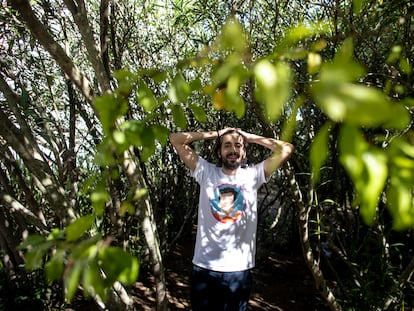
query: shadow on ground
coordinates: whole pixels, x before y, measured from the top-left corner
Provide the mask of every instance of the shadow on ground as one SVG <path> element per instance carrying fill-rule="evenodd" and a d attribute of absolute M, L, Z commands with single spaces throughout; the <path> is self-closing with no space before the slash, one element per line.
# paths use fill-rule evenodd
<path fill-rule="evenodd" d="M 254 269 L 253 276 L 254 283 L 250 302 L 249 303 L 249 310 L 304 311 L 319 310 L 317 311 L 327 310 L 314 286 L 313 280 L 303 260 L 300 256 L 294 256 L 283 254 L 271 253 L 257 263 L 257 268 Z M 189 297 L 189 279 L 191 264 L 193 245 L 193 241 L 190 240 L 176 245 L 166 258 L 165 263 L 167 287 L 168 291 L 169 310 L 190 310 Z M 135 297 L 138 310 L 155 310 L 155 295 L 153 279 L 150 272 L 143 270 L 139 280 L 136 285 Z"/>

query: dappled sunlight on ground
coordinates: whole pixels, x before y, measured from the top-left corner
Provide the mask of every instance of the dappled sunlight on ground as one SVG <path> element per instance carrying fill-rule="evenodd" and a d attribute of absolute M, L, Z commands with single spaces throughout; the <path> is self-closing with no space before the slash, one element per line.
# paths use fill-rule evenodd
<path fill-rule="evenodd" d="M 294 256 L 272 253 L 265 258 L 258 261 L 257 268 L 253 270 L 253 277 L 254 283 L 250 303 L 249 301 L 249 310 L 301 311 L 323 310 L 327 310 L 321 301 L 319 295 L 314 287 L 313 280 L 303 260 L 300 256 Z M 175 246 L 165 261 L 166 279 L 167 283 L 169 306 L 169 310 L 190 310 L 189 295 L 189 279 L 193 246 L 193 241 L 189 240 Z M 140 280 L 136 283 L 134 293 L 138 310 L 155 310 L 155 301 L 154 280 L 149 271 L 143 270 L 140 276 Z"/>

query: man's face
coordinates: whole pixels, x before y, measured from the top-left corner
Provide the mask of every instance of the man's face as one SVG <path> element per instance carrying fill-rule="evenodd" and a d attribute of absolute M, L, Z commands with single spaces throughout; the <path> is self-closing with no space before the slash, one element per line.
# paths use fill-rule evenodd
<path fill-rule="evenodd" d="M 222 159 L 223 167 L 229 170 L 235 170 L 240 167 L 245 157 L 245 152 L 243 138 L 240 134 L 236 133 L 232 133 L 223 135 L 222 142 L 218 157 Z"/>

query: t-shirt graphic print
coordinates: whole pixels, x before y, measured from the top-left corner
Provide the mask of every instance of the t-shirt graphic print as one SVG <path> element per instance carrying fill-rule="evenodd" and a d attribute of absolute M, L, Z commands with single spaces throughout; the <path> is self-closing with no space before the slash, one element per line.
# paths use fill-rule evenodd
<path fill-rule="evenodd" d="M 244 195 L 243 188 L 235 185 L 229 184 L 221 184 L 216 187 L 214 193 L 214 197 L 210 199 L 211 212 L 216 220 L 223 223 L 232 223 L 236 222 L 241 219 L 244 210 L 246 205 Z"/>

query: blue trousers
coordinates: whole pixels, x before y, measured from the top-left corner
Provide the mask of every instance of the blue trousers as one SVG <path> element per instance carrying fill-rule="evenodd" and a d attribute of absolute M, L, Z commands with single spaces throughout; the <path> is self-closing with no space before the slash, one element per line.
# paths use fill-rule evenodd
<path fill-rule="evenodd" d="M 194 265 L 193 268 L 191 278 L 191 305 L 193 311 L 245 311 L 247 309 L 252 283 L 251 271 L 249 270 L 233 272 L 219 272 L 201 268 Z"/>

